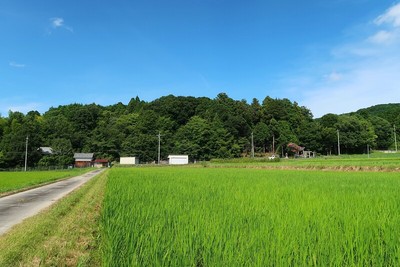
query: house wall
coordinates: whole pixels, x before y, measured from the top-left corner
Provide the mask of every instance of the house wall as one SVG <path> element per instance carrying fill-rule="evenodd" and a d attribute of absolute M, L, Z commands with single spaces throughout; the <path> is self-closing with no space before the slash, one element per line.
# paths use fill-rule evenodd
<path fill-rule="evenodd" d="M 81 168 L 84 167 L 90 167 L 92 166 L 92 162 L 90 161 L 75 161 L 75 167 Z"/>
<path fill-rule="evenodd" d="M 132 165 L 139 164 L 139 158 L 137 157 L 121 157 L 120 160 L 120 164 L 123 165 Z"/>
<path fill-rule="evenodd" d="M 177 165 L 188 164 L 188 156 L 186 155 L 171 155 L 167 158 L 169 158 L 169 164 L 173 165 Z"/>

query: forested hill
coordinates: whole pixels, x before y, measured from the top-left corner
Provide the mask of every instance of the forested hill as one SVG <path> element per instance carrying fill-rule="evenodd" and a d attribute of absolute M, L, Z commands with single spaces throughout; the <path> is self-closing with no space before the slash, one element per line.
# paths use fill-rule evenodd
<path fill-rule="evenodd" d="M 358 114 L 364 117 L 369 116 L 377 116 L 382 118 L 394 125 L 395 124 L 400 122 L 400 117 L 399 119 L 400 111 L 400 103 L 391 103 L 389 104 L 382 104 L 373 106 L 366 108 L 361 109 L 353 113 L 354 114 Z"/>
<path fill-rule="evenodd" d="M 252 135 L 257 157 L 270 153 L 294 155 L 286 145 L 291 142 L 322 154 L 335 154 L 337 147 L 337 131 L 340 131 L 341 149 L 342 153 L 365 153 L 367 146 L 378 149 L 389 149 L 394 147 L 393 123 L 400 127 L 400 111 L 390 104 L 391 111 L 377 111 L 373 106 L 370 114 L 368 109 L 351 114 L 338 115 L 329 114 L 314 120 L 309 109 L 287 99 L 275 99 L 267 97 L 261 102 L 255 98 L 250 104 L 243 100 L 234 100 L 224 93 L 220 93 L 213 99 L 202 97 L 165 96 L 150 102 L 142 101 L 137 97 L 131 99 L 127 105 L 120 103 L 108 106 L 73 104 L 50 108 L 44 115 L 32 110 L 26 114 L 18 112 L 9 112 L 8 117 L 0 117 L 0 169 L 11 168 L 24 165 L 26 142 L 28 136 L 28 166 L 39 166 L 65 165 L 73 163 L 73 152 L 94 152 L 97 158 L 106 158 L 117 161 L 120 156 L 138 156 L 141 162 L 152 162 L 157 160 L 158 142 L 158 135 L 161 135 L 161 158 L 166 159 L 169 154 L 188 154 L 191 160 L 208 160 L 212 158 L 226 158 L 246 156 L 250 155 Z M 52 147 L 53 155 L 45 155 L 40 152 L 39 147 Z"/>

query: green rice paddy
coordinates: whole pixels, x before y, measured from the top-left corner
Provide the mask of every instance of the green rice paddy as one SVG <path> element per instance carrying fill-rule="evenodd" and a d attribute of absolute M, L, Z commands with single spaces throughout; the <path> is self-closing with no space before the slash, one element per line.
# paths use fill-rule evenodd
<path fill-rule="evenodd" d="M 7 192 L 19 190 L 26 188 L 53 181 L 58 180 L 64 178 L 76 176 L 88 171 L 87 169 L 73 169 L 69 170 L 45 171 L 14 172 L 0 172 L 0 194 Z"/>
<path fill-rule="evenodd" d="M 102 265 L 107 266 L 400 266 L 400 261 L 400 176 L 398 172 L 348 172 L 289 170 L 272 170 L 229 168 L 207 168 L 164 167 L 160 168 L 119 168 L 110 170 L 101 217 L 101 237 Z"/>

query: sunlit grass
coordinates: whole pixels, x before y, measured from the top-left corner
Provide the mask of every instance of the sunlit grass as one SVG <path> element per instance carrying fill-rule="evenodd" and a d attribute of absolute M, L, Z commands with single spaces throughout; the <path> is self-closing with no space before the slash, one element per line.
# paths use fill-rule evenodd
<path fill-rule="evenodd" d="M 397 173 L 295 171 L 215 168 L 139 168 L 111 170 L 107 187 L 101 222 L 103 265 L 108 266 L 312 266 L 399 266 L 400 236 L 396 234 L 400 226 L 400 180 Z"/>
<path fill-rule="evenodd" d="M 203 165 L 214 167 L 249 167 L 272 168 L 286 168 L 313 169 L 331 169 L 333 170 L 338 169 L 361 170 L 378 170 L 395 171 L 400 169 L 400 153 L 385 153 L 375 152 L 368 155 L 352 155 L 330 156 L 322 156 L 314 158 L 291 158 L 287 159 L 283 158 L 279 161 L 269 161 L 268 158 L 245 158 L 214 160 L 208 163 L 203 163 Z"/>
<path fill-rule="evenodd" d="M 101 206 L 105 189 L 106 181 L 106 171 L 94 178 L 84 185 L 42 212 L 35 216 L 28 218 L 21 223 L 13 227 L 10 231 L 5 234 L 0 236 L 0 266 L 4 267 L 27 266 L 100 266 L 99 243 L 99 221 Z"/>
<path fill-rule="evenodd" d="M 7 192 L 19 190 L 23 188 L 30 187 L 40 184 L 57 180 L 64 178 L 76 176 L 88 171 L 90 169 L 71 169 L 69 170 L 45 171 L 19 172 L 0 172 L 0 194 Z"/>

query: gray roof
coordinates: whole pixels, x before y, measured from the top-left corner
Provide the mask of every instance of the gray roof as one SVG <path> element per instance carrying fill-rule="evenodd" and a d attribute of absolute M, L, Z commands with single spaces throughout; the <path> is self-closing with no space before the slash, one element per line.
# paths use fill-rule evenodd
<path fill-rule="evenodd" d="M 39 150 L 44 154 L 53 154 L 53 149 L 50 147 L 39 147 L 38 151 Z"/>
<path fill-rule="evenodd" d="M 94 153 L 75 153 L 74 156 L 75 160 L 92 160 L 93 158 Z"/>

